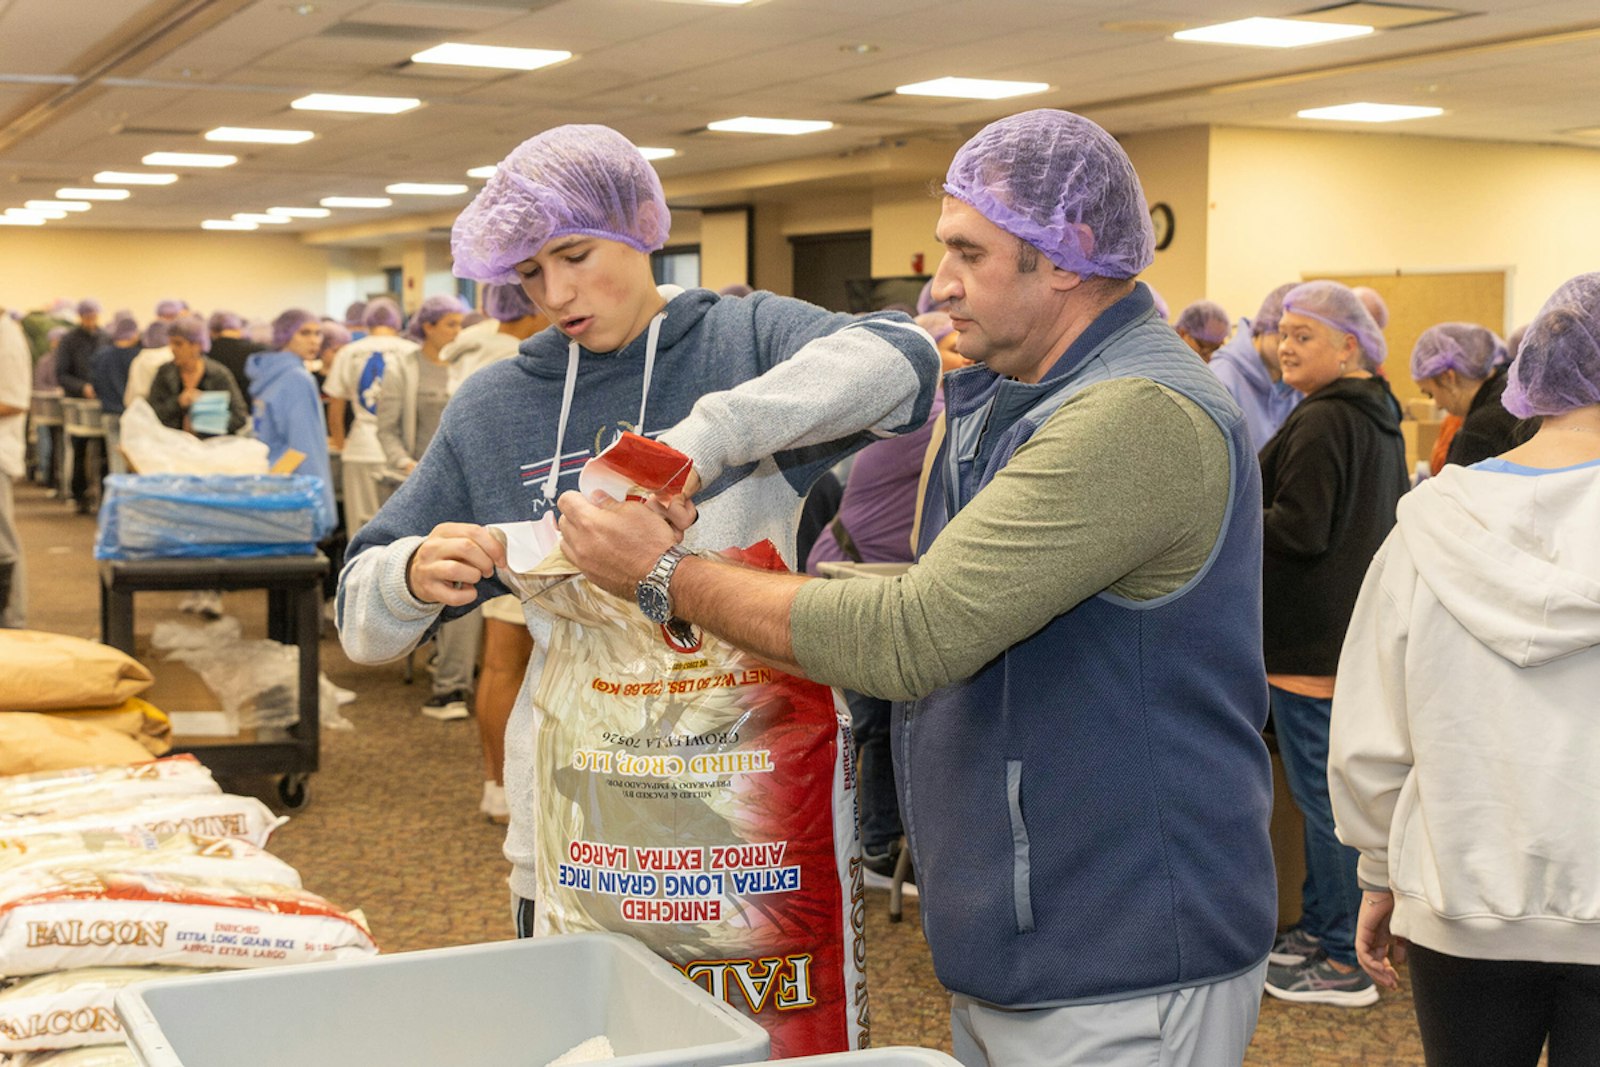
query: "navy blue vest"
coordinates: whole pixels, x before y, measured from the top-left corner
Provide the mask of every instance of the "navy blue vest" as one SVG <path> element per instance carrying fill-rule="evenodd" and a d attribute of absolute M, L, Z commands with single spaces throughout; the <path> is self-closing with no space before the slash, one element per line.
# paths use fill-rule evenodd
<path fill-rule="evenodd" d="M 1095 383 L 1123 377 L 1149 378 L 1191 399 L 1216 421 L 1230 445 L 1230 501 L 1220 536 L 1204 569 L 1181 590 L 1140 603 L 1104 593 L 1081 602 L 965 680 L 895 709 L 893 742 L 901 804 L 922 894 L 922 914 L 938 977 L 948 988 L 994 1005 L 1018 1007 L 1125 998 L 1228 978 L 1257 965 L 1269 951 L 1276 925 L 1276 884 L 1268 830 L 1272 793 L 1269 757 L 1260 733 L 1268 707 L 1262 643 L 1262 513 L 1260 475 L 1242 414 L 1212 373 L 1154 312 L 1143 285 L 1102 314 L 1036 385 L 1000 378 L 979 366 L 946 377 L 947 432 L 927 488 L 919 553 L 1069 396 Z"/>

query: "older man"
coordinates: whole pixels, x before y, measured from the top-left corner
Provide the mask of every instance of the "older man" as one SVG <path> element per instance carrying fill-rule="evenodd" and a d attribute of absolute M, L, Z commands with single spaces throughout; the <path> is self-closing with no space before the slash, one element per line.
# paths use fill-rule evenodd
<path fill-rule="evenodd" d="M 982 363 L 946 377 L 946 423 L 920 517 L 919 562 L 899 579 L 824 581 L 762 574 L 681 552 L 676 529 L 647 506 L 561 497 L 566 551 L 602 588 L 637 599 L 647 614 L 675 614 L 815 679 L 898 700 L 894 728 L 899 796 L 923 895 L 923 920 L 939 977 L 951 989 L 954 1048 L 964 1064 L 1239 1064 L 1253 1032 L 1275 921 L 1275 883 L 1268 833 L 1270 789 L 1260 608 L 1260 478 L 1242 415 L 1207 368 L 1157 316 L 1148 289 L 1133 280 L 1153 259 L 1144 194 L 1124 152 L 1099 126 L 1067 112 L 1028 111 L 988 126 L 956 154 L 936 235 L 945 247 L 933 295 L 948 298 L 961 354 Z"/>
<path fill-rule="evenodd" d="M 100 327 L 101 303 L 91 298 L 85 298 L 77 307 L 79 323 L 63 336 L 58 346 L 56 364 L 58 379 L 67 397 L 95 399 L 96 393 L 91 378 L 93 354 L 107 343 L 109 335 Z M 71 437 L 70 444 L 73 454 L 71 485 L 72 496 L 79 514 L 91 511 L 88 495 L 88 437 Z"/>

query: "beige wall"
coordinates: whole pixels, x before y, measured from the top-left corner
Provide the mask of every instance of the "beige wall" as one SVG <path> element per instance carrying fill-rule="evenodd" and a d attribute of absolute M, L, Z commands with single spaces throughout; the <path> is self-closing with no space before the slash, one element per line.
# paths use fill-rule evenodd
<path fill-rule="evenodd" d="M 1173 319 L 1192 301 L 1215 296 L 1208 292 L 1208 262 L 1209 224 L 1208 171 L 1212 153 L 1211 134 L 1207 127 L 1184 127 L 1126 136 L 1120 139 L 1139 177 L 1148 204 L 1166 202 L 1174 214 L 1173 240 L 1167 248 L 1157 252 L 1153 265 L 1140 276 L 1159 292 L 1168 305 Z M 1223 304 L 1237 318 L 1232 305 Z"/>
<path fill-rule="evenodd" d="M 702 213 L 700 225 L 701 271 L 701 286 L 717 290 L 733 284 L 748 284 L 751 270 L 749 250 L 750 217 L 743 207 L 729 210 L 708 209 Z"/>
<path fill-rule="evenodd" d="M 360 256 L 350 252 L 306 246 L 291 236 L 251 233 L 75 230 L 8 227 L 0 241 L 0 305 L 25 309 L 43 306 L 56 297 L 99 299 L 109 312 L 129 307 L 142 324 L 152 317 L 155 304 L 162 298 L 182 298 L 205 313 L 223 306 L 250 317 L 270 318 L 286 308 L 298 306 L 337 314 L 373 280 Z"/>
<path fill-rule="evenodd" d="M 872 273 L 874 277 L 888 277 L 914 274 L 913 261 L 920 253 L 923 263 L 921 273 L 934 274 L 943 250 L 933 237 L 940 216 L 941 198 L 931 192 L 938 187 L 933 176 L 928 181 L 880 188 L 873 190 L 870 219 L 872 236 Z"/>
<path fill-rule="evenodd" d="M 1552 291 L 1572 275 L 1595 268 L 1600 239 L 1600 213 L 1594 209 L 1600 186 L 1600 150 L 1403 136 L 1216 128 L 1212 133 L 1210 193 L 1213 204 L 1207 267 L 1210 295 L 1234 313 L 1250 314 L 1271 287 L 1309 272 L 1330 274 L 1505 269 L 1509 274 L 1508 329 L 1531 318 Z"/>

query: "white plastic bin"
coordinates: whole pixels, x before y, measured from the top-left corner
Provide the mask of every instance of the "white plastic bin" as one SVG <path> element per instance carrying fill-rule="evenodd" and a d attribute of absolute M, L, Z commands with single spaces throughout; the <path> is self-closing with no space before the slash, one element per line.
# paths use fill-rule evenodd
<path fill-rule="evenodd" d="M 615 1067 L 714 1067 L 763 1061 L 769 1052 L 767 1032 L 706 992 L 634 940 L 598 932 L 390 955 L 352 963 L 329 963 L 220 974 L 128 987 L 114 1003 L 142 1067 L 349 1067 L 356 1064 L 390 1067 L 541 1067 L 592 1036 L 606 1035 L 616 1052 Z"/>
<path fill-rule="evenodd" d="M 858 1051 L 792 1059 L 768 1061 L 772 1064 L 817 1067 L 960 1067 L 959 1062 L 942 1052 L 923 1048 L 895 1046 Z"/>

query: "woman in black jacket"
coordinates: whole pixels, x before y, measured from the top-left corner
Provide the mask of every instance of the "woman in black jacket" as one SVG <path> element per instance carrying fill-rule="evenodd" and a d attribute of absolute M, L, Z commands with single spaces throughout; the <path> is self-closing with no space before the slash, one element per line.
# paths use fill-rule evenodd
<path fill-rule="evenodd" d="M 1349 1006 L 1372 1004 L 1379 996 L 1370 978 L 1357 965 L 1353 939 L 1360 901 L 1355 852 L 1337 841 L 1327 786 L 1327 755 L 1334 677 L 1344 635 L 1367 567 L 1393 525 L 1398 501 L 1408 483 L 1397 405 L 1385 382 L 1367 368 L 1381 366 L 1387 353 L 1382 335 L 1356 294 L 1335 282 L 1310 282 L 1285 295 L 1278 351 L 1284 382 L 1305 396 L 1261 453 L 1264 508 L 1264 641 L 1273 719 L 1290 790 L 1305 819 L 1307 873 L 1300 921 L 1275 944 L 1266 991 L 1282 999 Z"/>
<path fill-rule="evenodd" d="M 1419 337 L 1411 355 L 1411 375 L 1423 392 L 1450 414 L 1464 419 L 1449 445 L 1445 463 L 1470 466 L 1524 443 L 1536 426 L 1526 427 L 1500 403 L 1506 386 L 1507 347 L 1503 341 L 1486 328 L 1471 323 L 1453 322 L 1432 326 Z"/>

